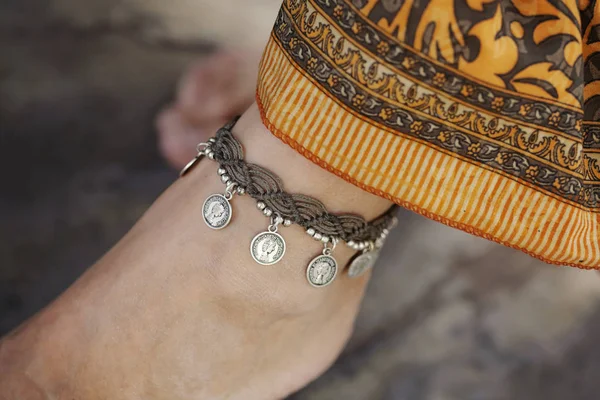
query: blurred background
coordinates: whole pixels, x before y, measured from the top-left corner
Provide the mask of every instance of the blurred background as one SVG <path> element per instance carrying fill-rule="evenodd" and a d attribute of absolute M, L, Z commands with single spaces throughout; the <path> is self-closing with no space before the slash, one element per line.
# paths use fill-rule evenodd
<path fill-rule="evenodd" d="M 150 204 L 178 175 L 159 156 L 154 121 L 157 112 L 172 99 L 176 80 L 188 64 L 222 47 L 259 47 L 270 30 L 277 8 L 277 0 L 2 0 L 0 10 L 0 334 L 4 334 L 52 300 L 125 233 Z M 378 264 L 350 344 L 330 371 L 292 399 L 489 400 L 512 399 L 598 399 L 600 380 L 600 278 L 597 273 L 545 265 L 525 255 L 438 224 L 405 211 Z"/>

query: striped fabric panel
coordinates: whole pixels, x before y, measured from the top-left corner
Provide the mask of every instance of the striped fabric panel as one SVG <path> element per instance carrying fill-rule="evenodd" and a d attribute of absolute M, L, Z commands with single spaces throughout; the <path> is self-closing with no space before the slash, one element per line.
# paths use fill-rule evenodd
<path fill-rule="evenodd" d="M 271 132 L 312 161 L 365 190 L 389 199 L 406 208 L 440 222 L 523 251 L 547 262 L 584 268 L 597 268 L 600 264 L 600 255 L 597 214 L 547 195 L 524 184 L 513 178 L 469 162 L 454 154 L 444 152 L 414 138 L 402 136 L 358 117 L 345 106 L 323 92 L 287 58 L 275 39 L 271 38 L 268 43 L 260 67 L 257 100 L 264 123 Z"/>

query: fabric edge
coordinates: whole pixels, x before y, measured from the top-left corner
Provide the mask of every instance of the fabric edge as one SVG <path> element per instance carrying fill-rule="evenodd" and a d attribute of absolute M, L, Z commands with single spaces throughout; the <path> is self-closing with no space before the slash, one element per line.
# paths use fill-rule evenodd
<path fill-rule="evenodd" d="M 546 258 L 527 249 L 503 240 L 489 233 L 483 231 L 470 225 L 455 221 L 431 212 L 407 201 L 399 199 L 373 187 L 362 183 L 347 174 L 340 171 L 326 162 L 280 130 L 269 120 L 257 88 L 255 97 L 262 121 L 264 125 L 274 136 L 312 162 L 365 191 L 391 201 L 402 207 L 434 221 L 439 222 L 450 227 L 458 229 L 472 235 L 480 237 L 520 251 L 532 257 L 552 265 L 573 267 L 585 270 L 600 270 L 600 266 L 590 266 L 581 264 L 557 261 Z"/>

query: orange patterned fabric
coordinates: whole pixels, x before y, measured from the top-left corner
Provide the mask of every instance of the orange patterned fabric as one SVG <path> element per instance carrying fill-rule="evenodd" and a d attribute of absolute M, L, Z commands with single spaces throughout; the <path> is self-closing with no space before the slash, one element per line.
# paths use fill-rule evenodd
<path fill-rule="evenodd" d="M 360 187 L 435 220 L 521 250 L 550 263 L 600 269 L 600 53 L 600 2 L 585 0 L 284 0 L 261 63 L 257 99 L 264 123 L 271 132 L 316 163 Z"/>

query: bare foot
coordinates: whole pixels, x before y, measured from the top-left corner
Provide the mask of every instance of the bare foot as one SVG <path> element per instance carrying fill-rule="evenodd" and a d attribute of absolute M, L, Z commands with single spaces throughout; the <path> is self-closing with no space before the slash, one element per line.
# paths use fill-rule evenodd
<path fill-rule="evenodd" d="M 167 161 L 176 168 L 181 168 L 195 153 L 196 144 L 203 141 L 234 116 L 239 115 L 253 103 L 260 52 L 245 52 L 229 50 L 224 50 L 214 54 L 192 66 L 183 76 L 179 84 L 175 103 L 161 112 L 156 120 L 159 137 L 159 149 Z"/>
<path fill-rule="evenodd" d="M 247 196 L 235 196 L 232 202 L 234 216 L 229 226 L 221 231 L 210 230 L 201 220 L 202 203 L 209 194 L 223 192 L 224 186 L 216 175 L 217 164 L 204 159 L 189 174 L 175 182 L 155 203 L 125 237 L 63 295 L 19 330 L 0 342 L 0 400 L 76 399 L 217 400 L 266 400 L 283 398 L 308 383 L 326 369 L 338 355 L 350 334 L 368 276 L 353 279 L 343 272 L 326 288 L 314 289 L 305 280 L 306 263 L 323 250 L 322 245 L 308 237 L 302 228 L 294 225 L 279 230 L 288 243 L 285 258 L 274 266 L 261 266 L 253 261 L 248 251 L 251 237 L 267 228 L 268 220 L 256 208 L 256 202 Z M 248 161 L 257 163 L 278 173 L 290 191 L 312 195 L 323 201 L 332 212 L 347 211 L 372 219 L 391 206 L 388 201 L 365 192 L 310 162 L 271 135 L 261 123 L 257 106 L 253 105 L 236 124 L 235 133 L 244 146 Z M 335 251 L 336 259 L 344 266 L 353 252 L 341 244 Z"/>

